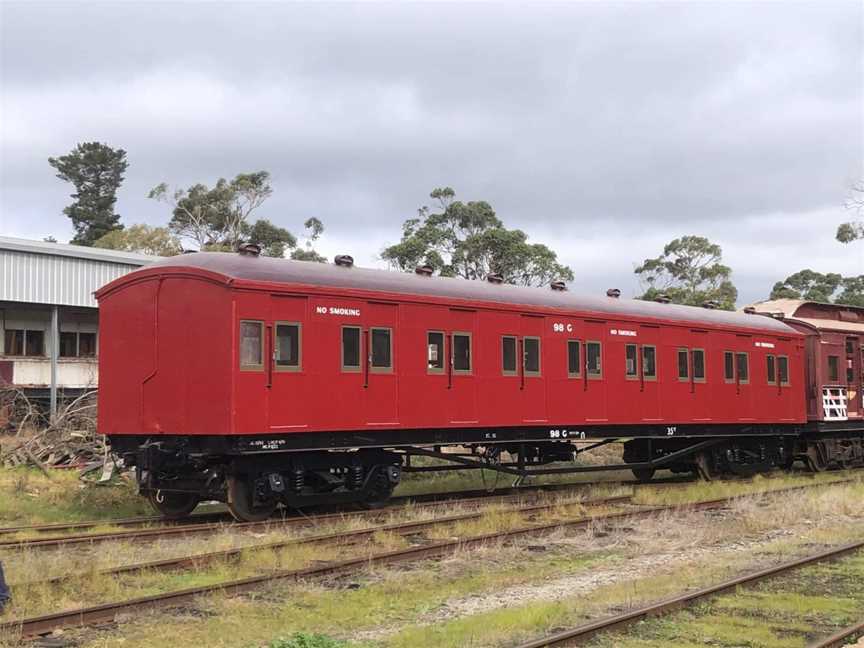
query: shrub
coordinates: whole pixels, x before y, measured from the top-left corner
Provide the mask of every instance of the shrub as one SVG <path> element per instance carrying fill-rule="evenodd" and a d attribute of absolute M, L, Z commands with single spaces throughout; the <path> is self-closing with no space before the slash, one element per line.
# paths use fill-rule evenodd
<path fill-rule="evenodd" d="M 345 642 L 337 640 L 327 636 L 318 634 L 296 633 L 288 638 L 279 638 L 270 643 L 268 648 L 343 648 L 347 646 Z"/>

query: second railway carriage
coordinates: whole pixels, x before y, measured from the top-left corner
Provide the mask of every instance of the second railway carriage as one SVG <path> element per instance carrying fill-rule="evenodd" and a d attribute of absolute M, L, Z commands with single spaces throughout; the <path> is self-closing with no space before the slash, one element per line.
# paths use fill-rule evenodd
<path fill-rule="evenodd" d="M 625 459 L 639 476 L 648 479 L 657 467 L 702 471 L 791 464 L 807 417 L 803 386 L 805 334 L 772 317 L 650 302 L 572 295 L 560 284 L 539 288 L 435 277 L 425 267 L 412 274 L 356 268 L 348 256 L 331 265 L 261 257 L 254 245 L 235 253 L 195 253 L 165 259 L 114 281 L 98 291 L 101 331 L 99 428 L 128 463 L 136 466 L 142 490 L 164 514 L 183 515 L 203 499 L 226 499 L 237 518 L 252 519 L 268 515 L 279 501 L 298 506 L 324 500 L 386 498 L 413 456 L 432 455 L 466 465 L 475 461 L 515 475 L 566 469 L 537 467 L 574 457 L 578 442 L 626 440 Z M 444 446 L 460 447 L 466 452 L 443 453 Z"/>

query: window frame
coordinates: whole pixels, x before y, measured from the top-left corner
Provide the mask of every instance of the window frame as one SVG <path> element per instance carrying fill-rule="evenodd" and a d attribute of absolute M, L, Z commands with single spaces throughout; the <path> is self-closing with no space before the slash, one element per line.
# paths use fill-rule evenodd
<path fill-rule="evenodd" d="M 582 344 L 579 339 L 570 338 L 566 340 L 568 378 L 582 378 L 583 351 Z M 570 344 L 575 344 L 577 350 L 576 372 L 571 371 L 570 364 Z"/>
<path fill-rule="evenodd" d="M 273 366 L 275 371 L 280 372 L 298 372 L 302 371 L 302 361 L 303 357 L 302 346 L 302 326 L 300 322 L 292 321 L 275 321 L 273 325 Z M 297 365 L 280 365 L 276 357 L 277 350 L 278 332 L 279 326 L 295 326 L 297 329 Z"/>
<path fill-rule="evenodd" d="M 657 346 L 653 344 L 645 344 L 640 346 L 639 359 L 641 363 L 641 372 L 640 376 L 641 380 L 654 382 L 658 380 L 659 367 L 659 363 L 657 351 Z M 653 353 L 653 372 L 649 374 L 646 371 L 646 360 L 645 353 L 646 349 L 650 349 Z"/>
<path fill-rule="evenodd" d="M 501 336 L 501 376 L 514 377 L 518 376 L 519 363 L 518 352 L 518 336 L 507 334 Z M 505 340 L 512 341 L 513 347 L 513 370 L 505 368 Z"/>
<path fill-rule="evenodd" d="M 677 347 L 676 352 L 676 370 L 679 382 L 683 382 L 687 383 L 691 382 L 691 375 L 693 372 L 691 366 L 691 358 L 690 349 L 687 347 Z M 681 363 L 682 353 L 685 361 L 684 365 L 685 375 L 681 376 L 681 371 L 682 367 Z"/>
<path fill-rule="evenodd" d="M 829 383 L 840 384 L 840 367 L 839 362 L 840 356 L 834 355 L 827 355 L 827 375 Z M 834 375 L 832 378 L 832 359 L 836 361 L 833 368 L 834 370 Z"/>
<path fill-rule="evenodd" d="M 393 339 L 393 330 L 391 327 L 379 326 L 369 326 L 369 369 L 370 373 L 386 374 L 393 373 L 394 369 L 394 357 L 393 352 L 394 348 Z M 374 349 L 375 347 L 373 338 L 376 331 L 380 332 L 382 331 L 387 332 L 388 346 L 388 355 L 389 365 L 375 365 Z"/>
<path fill-rule="evenodd" d="M 773 354 L 765 354 L 766 364 L 766 379 L 768 385 L 776 386 L 778 383 L 778 365 L 776 356 Z"/>
<path fill-rule="evenodd" d="M 522 361 L 523 375 L 527 377 L 538 377 L 542 376 L 542 339 L 538 336 L 522 336 L 522 350 L 523 356 Z M 527 356 L 528 352 L 526 343 L 528 340 L 537 341 L 537 370 L 529 370 L 527 367 Z"/>
<path fill-rule="evenodd" d="M 602 342 L 598 340 L 586 340 L 584 346 L 586 373 L 588 380 L 603 380 L 603 365 Z M 594 344 L 598 350 L 598 371 L 595 373 L 590 371 L 589 362 L 589 356 L 588 349 Z"/>
<path fill-rule="evenodd" d="M 703 384 L 707 382 L 707 354 L 705 348 L 690 348 L 690 369 L 692 376 L 692 381 L 695 383 L 701 383 Z M 700 377 L 696 375 L 695 353 L 700 353 L 702 360 L 702 376 Z"/>
<path fill-rule="evenodd" d="M 724 382 L 727 384 L 736 384 L 736 359 L 735 352 L 727 350 L 724 350 Z M 729 366 L 728 361 L 731 357 L 731 369 L 732 375 L 730 376 L 728 372 Z"/>
<path fill-rule="evenodd" d="M 640 379 L 640 352 L 638 344 L 628 343 L 624 345 L 625 352 L 624 356 L 625 362 L 625 379 L 629 381 L 636 381 Z M 632 349 L 633 353 L 633 358 L 634 364 L 632 374 L 629 365 L 630 358 L 629 354 Z"/>
<path fill-rule="evenodd" d="M 779 383 L 781 387 L 787 387 L 791 385 L 791 377 L 789 369 L 790 364 L 788 355 L 777 355 L 777 374 Z M 780 370 L 781 364 L 785 365 L 786 380 L 783 380 L 783 372 Z"/>
<path fill-rule="evenodd" d="M 340 325 L 340 371 L 344 373 L 361 373 L 363 365 L 363 344 L 362 327 L 354 325 Z M 357 365 L 345 365 L 345 330 L 357 331 Z"/>
<path fill-rule="evenodd" d="M 745 385 L 750 383 L 750 371 L 749 352 L 743 352 L 739 351 L 735 353 L 735 360 L 736 384 L 743 384 Z M 745 361 L 746 373 L 746 377 L 742 379 L 741 375 L 739 361 L 742 356 Z"/>
<path fill-rule="evenodd" d="M 452 375 L 473 375 L 473 336 L 471 332 L 463 331 L 453 331 L 451 335 L 451 341 L 450 360 L 452 364 Z M 466 337 L 468 340 L 468 369 L 457 369 L 455 361 L 456 357 L 456 342 L 455 344 L 456 337 Z"/>
<path fill-rule="evenodd" d="M 446 372 L 446 345 L 445 341 L 446 335 L 444 331 L 438 330 L 427 330 L 426 335 L 426 346 L 425 361 L 427 374 L 442 375 Z M 430 337 L 433 335 L 440 335 L 440 351 L 439 356 L 441 367 L 432 367 L 429 363 L 429 347 L 431 346 Z"/>
<path fill-rule="evenodd" d="M 94 358 L 98 357 L 98 334 L 93 331 L 77 331 L 77 358 Z M 83 355 L 81 351 L 81 335 L 93 335 L 93 353 L 88 355 Z"/>
<path fill-rule="evenodd" d="M 238 329 L 238 366 L 240 371 L 245 372 L 263 372 L 266 362 L 266 336 L 264 322 L 263 320 L 244 319 L 240 319 Z M 259 354 L 259 363 L 251 364 L 243 364 L 243 350 L 242 346 L 243 340 L 243 334 L 242 332 L 244 324 L 250 324 L 257 325 L 259 332 L 259 339 L 260 343 Z"/>

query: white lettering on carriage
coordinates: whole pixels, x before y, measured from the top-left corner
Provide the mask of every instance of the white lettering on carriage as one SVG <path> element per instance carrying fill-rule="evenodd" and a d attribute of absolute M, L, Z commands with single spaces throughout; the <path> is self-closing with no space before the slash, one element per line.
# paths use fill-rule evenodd
<path fill-rule="evenodd" d="M 360 309 L 356 308 L 336 307 L 316 306 L 316 313 L 324 315 L 328 314 L 331 315 L 338 315 L 356 317 L 360 317 Z"/>

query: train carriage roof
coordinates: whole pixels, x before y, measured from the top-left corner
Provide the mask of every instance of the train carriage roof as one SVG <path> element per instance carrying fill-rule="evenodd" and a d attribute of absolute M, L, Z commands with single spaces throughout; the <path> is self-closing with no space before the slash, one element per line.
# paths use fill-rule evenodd
<path fill-rule="evenodd" d="M 621 317 L 683 323 L 687 325 L 744 329 L 776 335 L 799 335 L 795 330 L 778 320 L 759 315 L 630 299 L 619 299 L 603 296 L 589 296 L 547 288 L 535 288 L 443 277 L 424 276 L 412 273 L 354 267 L 344 267 L 331 264 L 271 258 L 246 254 L 203 252 L 165 258 L 126 275 L 99 290 L 96 296 L 101 299 L 115 288 L 146 275 L 193 274 L 197 272 L 221 275 L 227 283 L 243 282 L 303 285 L 386 293 L 420 297 L 434 297 L 467 301 L 530 306 L 577 312 L 600 317 Z"/>

